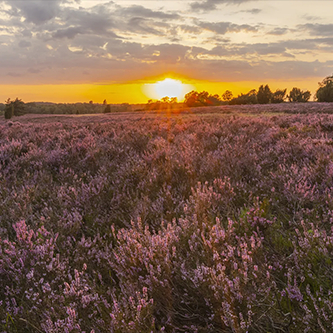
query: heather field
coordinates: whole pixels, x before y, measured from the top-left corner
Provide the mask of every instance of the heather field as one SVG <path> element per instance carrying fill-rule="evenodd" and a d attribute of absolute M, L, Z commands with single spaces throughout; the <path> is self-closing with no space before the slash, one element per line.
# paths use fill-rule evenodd
<path fill-rule="evenodd" d="M 333 332 L 333 105 L 317 103 L 296 104 L 202 108 L 181 111 L 142 113 L 138 112 L 101 115 L 27 115 L 0 123 L 0 332 L 88 333 L 208 332 L 244 333 L 249 332 Z"/>

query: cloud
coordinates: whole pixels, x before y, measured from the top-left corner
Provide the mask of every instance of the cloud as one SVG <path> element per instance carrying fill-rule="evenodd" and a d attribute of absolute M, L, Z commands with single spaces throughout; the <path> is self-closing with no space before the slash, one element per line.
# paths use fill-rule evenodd
<path fill-rule="evenodd" d="M 31 22 L 37 25 L 42 24 L 52 19 L 57 16 L 60 11 L 60 7 L 61 1 L 55 0 L 50 1 L 40 0 L 23 0 L 19 1 L 6 1 L 7 4 L 11 6 L 11 10 L 9 12 L 10 15 L 15 16 L 20 16 L 24 17 L 27 22 Z"/>
<path fill-rule="evenodd" d="M 299 28 L 309 31 L 309 32 L 311 35 L 320 36 L 332 36 L 333 34 L 333 24 L 318 24 L 306 23 L 308 24 L 298 25 Z"/>
<path fill-rule="evenodd" d="M 7 74 L 5 75 L 12 77 L 21 77 L 22 75 L 22 74 L 15 72 L 7 72 Z"/>
<path fill-rule="evenodd" d="M 257 8 L 254 8 L 252 9 L 239 11 L 242 13 L 258 14 L 261 12 L 262 12 L 262 10 Z"/>
<path fill-rule="evenodd" d="M 133 6 L 120 8 L 114 13 L 119 16 L 142 17 L 146 18 L 165 19 L 173 20 L 181 18 L 180 17 L 180 15 L 174 12 L 172 13 L 167 13 L 160 11 L 155 11 L 140 5 L 131 5 Z"/>
<path fill-rule="evenodd" d="M 65 38 L 72 39 L 77 35 L 83 32 L 83 29 L 80 27 L 68 27 L 70 28 L 60 29 L 59 29 L 52 34 L 52 37 L 58 39 Z"/>
<path fill-rule="evenodd" d="M 90 7 L 85 3 L 81 3 L 82 7 L 65 3 L 61 0 L 41 1 L 20 0 L 7 2 L 0 10 L 4 14 L 0 19 L 0 25 L 4 32 L 0 38 L 0 70 L 5 74 L 0 81 L 7 83 L 47 83 L 120 82 L 158 75 L 171 71 L 197 79 L 216 80 L 243 80 L 291 78 L 324 75 L 333 67 L 331 62 L 298 61 L 303 59 L 329 59 L 329 55 L 333 52 L 333 25 L 311 23 L 295 26 L 290 25 L 284 26 L 265 25 L 258 20 L 250 14 L 260 14 L 260 9 L 256 8 L 251 9 L 239 8 L 233 13 L 228 13 L 228 21 L 218 21 L 216 13 L 197 15 L 184 10 L 170 11 L 142 1 L 145 5 L 129 5 L 128 2 L 104 3 L 100 0 L 91 3 Z M 237 1 L 206 0 L 191 3 L 201 11 L 213 9 L 220 5 L 237 5 L 250 0 Z M 314 37 L 299 39 L 299 33 Z M 285 40 L 276 41 L 279 37 L 271 36 L 283 36 Z M 189 6 L 179 1 L 179 6 Z M 30 10 L 26 4 L 32 4 Z M 298 38 L 292 40 L 293 34 Z"/>
<path fill-rule="evenodd" d="M 217 8 L 217 4 L 237 5 L 250 1 L 252 0 L 206 0 L 202 2 L 195 2 L 190 5 L 192 10 L 197 11 L 195 10 L 208 11 L 214 10 Z"/>
<path fill-rule="evenodd" d="M 18 46 L 22 48 L 26 48 L 31 46 L 31 42 L 23 40 L 19 42 L 18 45 Z"/>
<path fill-rule="evenodd" d="M 28 72 L 33 74 L 37 74 L 41 72 L 41 70 L 33 68 L 29 68 L 28 71 Z"/>
<path fill-rule="evenodd" d="M 287 28 L 283 28 L 278 27 L 274 28 L 275 29 L 269 31 L 268 33 L 267 31 L 267 34 L 279 36 L 279 35 L 283 35 L 287 33 L 290 30 Z"/>
<path fill-rule="evenodd" d="M 155 28 L 154 26 L 154 22 L 144 18 L 140 17 L 133 17 L 128 21 L 127 26 L 128 30 L 135 33 L 147 34 L 158 35 L 162 35 L 162 32 Z"/>
<path fill-rule="evenodd" d="M 253 26 L 246 24 L 244 24 L 240 25 L 229 22 L 210 22 L 196 21 L 196 24 L 200 27 L 206 30 L 217 33 L 218 34 L 225 34 L 231 32 L 238 32 L 242 31 L 249 32 L 257 32 L 258 30 L 258 26 Z"/>

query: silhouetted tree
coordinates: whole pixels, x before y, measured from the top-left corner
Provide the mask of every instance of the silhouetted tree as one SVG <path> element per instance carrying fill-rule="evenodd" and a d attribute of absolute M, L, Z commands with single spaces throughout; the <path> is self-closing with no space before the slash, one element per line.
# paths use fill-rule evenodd
<path fill-rule="evenodd" d="M 103 102 L 103 105 L 107 105 L 107 103 L 106 98 Z"/>
<path fill-rule="evenodd" d="M 271 99 L 273 95 L 268 85 L 265 86 L 265 88 L 262 84 L 259 88 L 257 95 L 257 102 L 260 104 L 267 104 L 271 102 Z"/>
<path fill-rule="evenodd" d="M 301 91 L 301 89 L 294 87 L 290 92 L 288 96 L 287 95 L 289 102 L 306 102 L 310 99 L 311 95 L 310 91 Z"/>
<path fill-rule="evenodd" d="M 147 110 L 163 110 L 172 109 L 176 106 L 178 102 L 176 97 L 171 98 L 167 96 L 166 96 L 159 100 L 151 100 L 153 99 L 148 100 L 146 107 Z"/>
<path fill-rule="evenodd" d="M 255 89 L 254 89 L 245 94 L 238 95 L 238 97 L 232 99 L 229 103 L 230 105 L 234 105 L 253 104 L 257 104 L 257 93 Z"/>
<path fill-rule="evenodd" d="M 11 99 L 9 97 L 6 101 L 5 110 L 5 117 L 6 119 L 10 119 L 13 116 L 20 116 L 24 114 L 25 107 L 25 103 L 20 99 L 17 98 L 13 101 L 9 100 Z"/>
<path fill-rule="evenodd" d="M 93 104 L 93 101 L 91 100 L 90 99 L 89 104 Z"/>
<path fill-rule="evenodd" d="M 272 94 L 271 101 L 271 103 L 277 104 L 275 103 L 280 103 L 284 102 L 285 97 L 287 89 L 282 90 L 278 89 Z"/>
<path fill-rule="evenodd" d="M 208 91 L 203 91 L 199 93 L 196 91 L 192 91 L 185 95 L 184 102 L 184 104 L 189 107 L 211 106 L 219 105 L 221 104 L 221 100 L 218 94 L 212 95 L 207 92 Z"/>
<path fill-rule="evenodd" d="M 188 106 L 188 107 L 192 107 L 199 106 L 198 103 L 198 92 L 193 90 L 185 95 L 184 100 L 184 104 Z"/>
<path fill-rule="evenodd" d="M 232 100 L 233 96 L 232 92 L 228 90 L 226 90 L 222 95 L 222 99 L 225 101 L 230 102 L 228 101 Z"/>
<path fill-rule="evenodd" d="M 316 93 L 316 98 L 318 101 L 319 102 L 333 102 L 333 75 L 327 77 L 321 82 L 319 84 L 320 87 L 318 89 Z"/>
<path fill-rule="evenodd" d="M 111 109 L 110 105 L 107 105 L 105 109 L 104 108 L 104 113 L 111 113 Z"/>
<path fill-rule="evenodd" d="M 6 104 L 4 112 L 5 119 L 11 119 L 14 115 L 14 106 L 11 104 Z"/>

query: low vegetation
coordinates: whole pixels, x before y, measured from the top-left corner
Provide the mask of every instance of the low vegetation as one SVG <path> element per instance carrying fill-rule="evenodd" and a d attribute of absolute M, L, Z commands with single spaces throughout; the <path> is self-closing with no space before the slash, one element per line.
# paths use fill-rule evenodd
<path fill-rule="evenodd" d="M 234 114 L 208 117 L 200 116 L 176 116 L 118 117 L 110 115 L 94 116 L 94 122 L 86 122 L 84 117 L 57 117 L 54 122 L 43 123 L 0 121 L 0 332 L 21 332 L 89 332 L 93 333 L 112 332 L 328 332 L 333 331 L 333 276 L 332 271 L 333 249 L 333 115 L 316 114 L 240 117 Z"/>

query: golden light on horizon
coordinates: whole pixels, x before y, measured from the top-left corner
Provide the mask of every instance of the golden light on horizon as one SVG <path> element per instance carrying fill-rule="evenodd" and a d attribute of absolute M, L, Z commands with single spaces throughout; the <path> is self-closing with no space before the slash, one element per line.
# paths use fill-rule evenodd
<path fill-rule="evenodd" d="M 147 97 L 154 99 L 160 99 L 164 97 L 168 97 L 172 98 L 176 97 L 177 99 L 182 100 L 187 93 L 194 89 L 193 85 L 188 84 L 184 84 L 182 81 L 169 78 L 166 78 L 162 81 L 158 81 L 154 83 L 144 84 L 143 86 L 143 90 Z"/>

